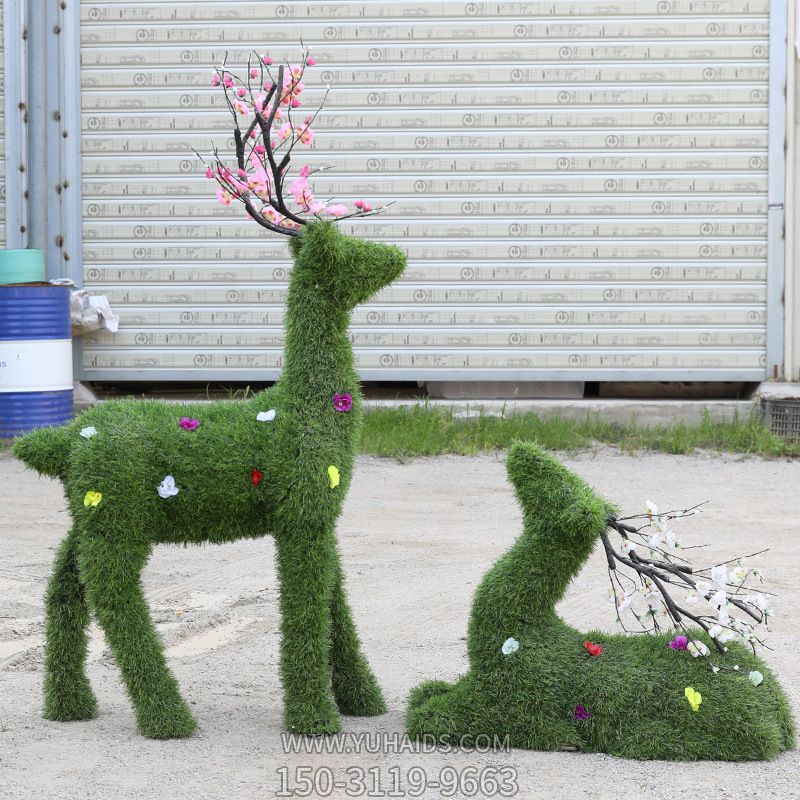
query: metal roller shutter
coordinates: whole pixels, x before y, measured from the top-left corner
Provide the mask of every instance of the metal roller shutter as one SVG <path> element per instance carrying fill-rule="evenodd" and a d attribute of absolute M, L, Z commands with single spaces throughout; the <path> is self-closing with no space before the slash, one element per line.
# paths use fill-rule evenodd
<path fill-rule="evenodd" d="M 253 48 L 279 59 L 296 58 L 301 35 L 319 61 L 308 87 L 331 81 L 333 89 L 309 162 L 333 165 L 316 183 L 318 194 L 396 202 L 386 216 L 342 227 L 372 239 L 396 242 L 410 254 L 407 276 L 354 314 L 352 332 L 361 375 L 367 379 L 760 379 L 766 375 L 768 182 L 769 0 L 619 0 L 611 6 L 597 2 L 407 2 L 380 0 L 232 4 L 207 0 L 141 0 L 137 3 L 81 0 L 85 285 L 108 296 L 123 318 L 119 333 L 91 335 L 84 344 L 82 377 L 93 379 L 270 380 L 280 369 L 282 317 L 289 265 L 285 241 L 258 228 L 237 209 L 218 206 L 190 149 L 226 142 L 230 122 L 219 91 L 210 86 L 210 67 L 228 53 L 229 63 L 242 63 Z"/>

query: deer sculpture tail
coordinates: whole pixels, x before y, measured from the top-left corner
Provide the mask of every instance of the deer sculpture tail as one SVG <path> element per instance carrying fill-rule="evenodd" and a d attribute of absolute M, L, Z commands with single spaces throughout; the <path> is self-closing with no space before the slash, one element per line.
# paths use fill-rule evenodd
<path fill-rule="evenodd" d="M 62 427 L 51 427 L 36 429 L 27 433 L 15 441 L 12 449 L 15 456 L 28 466 L 41 474 L 54 478 L 63 479 L 66 474 L 70 445 L 70 438 L 68 430 Z"/>

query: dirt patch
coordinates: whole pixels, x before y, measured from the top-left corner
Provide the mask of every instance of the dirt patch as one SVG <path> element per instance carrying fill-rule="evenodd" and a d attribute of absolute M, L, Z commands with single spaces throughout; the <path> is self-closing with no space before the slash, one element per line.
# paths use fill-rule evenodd
<path fill-rule="evenodd" d="M 467 777 L 470 766 L 485 777 L 501 767 L 515 771 L 518 797 L 555 799 L 591 796 L 596 799 L 730 797 L 794 797 L 800 759 L 794 751 L 769 764 L 739 764 L 635 762 L 575 753 L 414 751 L 402 741 L 404 703 L 410 689 L 425 678 L 452 679 L 466 668 L 465 635 L 471 595 L 481 576 L 519 533 L 519 515 L 499 457 L 446 457 L 403 464 L 361 457 L 339 531 L 350 596 L 365 647 L 391 706 L 387 715 L 370 719 L 344 718 L 345 747 L 366 752 L 285 753 L 280 722 L 277 598 L 271 539 L 192 548 L 158 547 L 144 574 L 145 590 L 172 666 L 199 721 L 199 734 L 186 741 L 152 742 L 136 734 L 132 713 L 101 631 L 93 626 L 88 670 L 100 704 L 101 717 L 85 723 L 57 724 L 41 718 L 42 598 L 55 550 L 69 523 L 59 484 L 24 471 L 7 449 L 0 449 L 0 503 L 2 523 L 0 568 L 0 796 L 5 800 L 91 800 L 124 799 L 262 800 L 279 792 L 283 775 L 297 791 L 297 768 L 308 767 L 321 795 L 329 773 L 335 781 L 353 780 L 361 768 L 369 789 L 390 793 L 393 773 L 408 792 L 423 772 L 428 783 Z M 665 508 L 709 500 L 707 512 L 680 525 L 685 542 L 707 543 L 706 558 L 770 547 L 759 563 L 780 598 L 767 660 L 781 678 L 796 708 L 800 699 L 800 660 L 794 642 L 800 608 L 799 463 L 713 456 L 623 455 L 606 448 L 565 461 L 622 508 L 637 512 L 647 497 Z M 578 626 L 615 630 L 602 555 L 596 551 L 560 607 L 565 618 Z M 330 797 L 354 796 L 353 784 L 331 789 Z M 427 788 L 421 797 L 439 797 L 443 791 Z M 469 796 L 470 783 L 454 796 Z"/>

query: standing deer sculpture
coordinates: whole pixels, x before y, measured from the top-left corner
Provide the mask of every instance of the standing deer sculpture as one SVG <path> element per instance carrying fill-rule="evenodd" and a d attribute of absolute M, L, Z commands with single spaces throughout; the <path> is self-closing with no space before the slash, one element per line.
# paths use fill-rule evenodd
<path fill-rule="evenodd" d="M 246 399 L 182 406 L 156 401 L 120 400 L 97 405 L 63 427 L 36 430 L 15 441 L 14 454 L 36 471 L 63 481 L 73 526 L 59 548 L 46 597 L 45 717 L 62 721 L 94 718 L 98 706 L 85 672 L 89 613 L 96 615 L 120 669 L 142 734 L 154 738 L 186 737 L 197 725 L 167 664 L 142 591 L 140 576 L 155 544 L 217 543 L 274 535 L 280 590 L 281 630 L 280 669 L 284 692 L 284 723 L 288 729 L 305 734 L 329 734 L 340 730 L 339 714 L 378 715 L 386 710 L 379 686 L 363 654 L 347 600 L 334 531 L 350 481 L 362 419 L 362 399 L 347 331 L 351 310 L 400 276 L 406 256 L 396 247 L 350 238 L 319 216 L 319 205 L 307 216 L 288 210 L 282 189 L 291 147 L 279 162 L 269 133 L 280 106 L 295 96 L 302 70 L 286 85 L 282 66 L 277 81 L 264 82 L 265 98 L 253 104 L 254 121 L 244 135 L 236 123 L 238 177 L 218 161 L 215 175 L 222 191 L 242 201 L 249 215 L 265 228 L 288 236 L 294 264 L 289 283 L 284 366 L 277 384 Z M 258 125 L 266 134 L 249 167 L 244 149 Z M 305 185 L 300 208 L 308 213 L 309 193 Z M 233 78 L 223 70 L 226 90 Z"/>

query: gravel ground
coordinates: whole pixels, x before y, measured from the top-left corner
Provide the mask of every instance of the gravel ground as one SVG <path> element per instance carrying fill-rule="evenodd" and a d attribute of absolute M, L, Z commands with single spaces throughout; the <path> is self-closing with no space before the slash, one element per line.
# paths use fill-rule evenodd
<path fill-rule="evenodd" d="M 472 592 L 484 572 L 518 535 L 520 520 L 500 457 L 446 457 L 401 463 L 361 457 L 339 534 L 353 608 L 368 656 L 386 692 L 390 713 L 374 719 L 344 718 L 346 737 L 333 740 L 351 753 L 286 753 L 280 725 L 280 689 L 277 672 L 278 620 L 272 540 L 193 548 L 157 547 L 144 575 L 145 589 L 171 664 L 199 720 L 199 732 L 190 740 L 158 742 L 139 737 L 113 661 L 97 628 L 92 628 L 89 671 L 102 711 L 95 721 L 64 724 L 41 718 L 42 644 L 42 596 L 56 546 L 69 525 L 59 484 L 24 471 L 5 448 L 0 451 L 0 795 L 3 800 L 76 799 L 260 800 L 289 787 L 283 796 L 302 796 L 306 773 L 317 783 L 310 796 L 325 795 L 327 778 L 350 785 L 331 790 L 330 797 L 390 796 L 393 780 L 401 783 L 396 796 L 412 796 L 423 775 L 429 784 L 415 795 L 430 798 L 448 795 L 429 783 L 503 767 L 522 798 L 685 798 L 797 798 L 797 751 L 766 764 L 631 762 L 600 755 L 526 752 L 416 752 L 402 740 L 404 702 L 410 689 L 425 678 L 453 679 L 466 668 L 465 633 Z M 800 693 L 796 639 L 798 614 L 800 463 L 712 456 L 626 455 L 603 448 L 565 461 L 621 507 L 637 513 L 646 497 L 667 508 L 709 499 L 708 512 L 681 524 L 685 542 L 710 543 L 703 560 L 770 547 L 759 563 L 780 599 L 768 658 L 797 707 Z M 578 626 L 614 629 L 603 559 L 597 550 L 560 607 L 565 619 Z M 452 796 L 468 797 L 473 791 L 468 782 Z"/>

